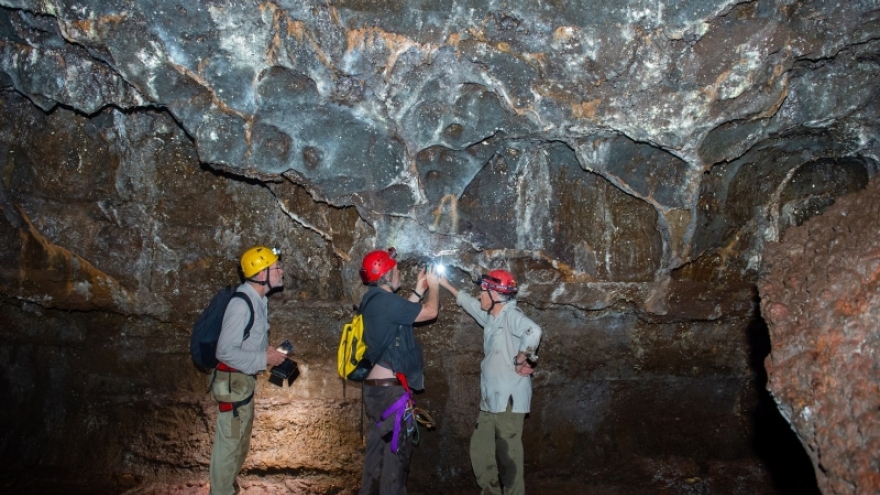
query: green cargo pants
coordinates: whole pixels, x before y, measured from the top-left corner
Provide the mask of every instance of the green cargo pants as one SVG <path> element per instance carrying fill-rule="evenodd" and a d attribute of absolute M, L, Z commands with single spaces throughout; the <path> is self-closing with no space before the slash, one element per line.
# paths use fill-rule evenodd
<path fill-rule="evenodd" d="M 237 477 L 248 455 L 254 418 L 254 399 L 237 408 L 237 418 L 233 411 L 218 412 L 217 426 L 215 433 L 210 466 L 210 495 L 233 495 L 239 492 L 233 487 Z M 233 373 L 233 399 L 237 399 L 248 394 L 252 394 L 255 386 L 255 379 L 251 376 Z"/>
<path fill-rule="evenodd" d="M 470 443 L 470 457 L 478 485 L 482 488 L 481 495 L 524 495 L 525 491 L 523 471 L 524 459 L 522 441 L 522 433 L 525 413 L 511 413 L 512 403 L 509 403 L 506 411 L 502 413 L 491 413 L 480 411 Z"/>

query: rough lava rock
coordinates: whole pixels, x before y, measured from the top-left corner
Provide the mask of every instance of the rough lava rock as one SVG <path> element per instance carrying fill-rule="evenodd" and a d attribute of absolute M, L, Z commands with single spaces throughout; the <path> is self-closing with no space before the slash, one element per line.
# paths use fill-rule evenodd
<path fill-rule="evenodd" d="M 0 80 L 48 111 L 60 105 L 91 115 L 102 108 L 166 108 L 197 146 L 199 160 L 213 167 L 260 180 L 288 179 L 307 188 L 314 198 L 338 206 L 353 205 L 375 229 L 378 244 L 445 234 L 410 246 L 416 255 L 461 249 L 518 248 L 522 257 L 545 256 L 593 279 L 660 280 L 689 261 L 729 243 L 736 234 L 757 237 L 749 255 L 728 257 L 733 267 L 751 266 L 763 240 L 775 240 L 780 222 L 770 207 L 800 163 L 827 158 L 847 158 L 863 164 L 869 176 L 876 172 L 877 141 L 863 137 L 877 134 L 877 62 L 880 11 L 875 2 L 782 1 L 580 2 L 574 5 L 492 1 L 361 2 L 347 0 L 294 2 L 162 0 L 41 1 L 0 0 Z M 566 183 L 576 182 L 602 206 L 605 181 L 653 211 L 607 217 L 582 208 L 572 212 L 600 230 L 625 231 L 636 249 L 625 255 L 568 231 L 559 237 L 545 228 L 561 216 L 550 199 L 567 193 L 553 184 L 564 170 Z M 736 198 L 737 208 L 751 201 L 753 224 L 712 210 L 715 201 L 724 201 L 739 169 L 756 161 L 773 164 L 766 190 L 751 198 Z M 518 199 L 490 198 L 474 186 L 490 167 L 510 176 L 501 185 Z M 481 194 L 479 203 L 438 228 L 439 216 L 471 194 Z M 705 174 L 726 174 L 719 185 Z M 707 224 L 723 238 L 702 232 Z M 831 139 L 812 139 L 818 130 Z M 474 210 L 497 209 L 493 216 Z"/>
<path fill-rule="evenodd" d="M 362 291 L 356 261 L 374 247 L 396 245 L 406 281 L 430 257 L 447 263 L 455 283 L 466 288 L 487 268 L 506 267 L 518 275 L 521 306 L 547 329 L 527 441 L 530 483 L 540 483 L 544 493 L 569 493 L 590 485 L 599 493 L 779 493 L 768 465 L 791 451 L 757 454 L 753 440 L 760 379 L 755 283 L 764 266 L 764 246 L 832 206 L 837 198 L 862 189 L 880 171 L 880 7 L 876 1 L 774 0 L 601 1 L 323 0 L 0 0 L 0 357 L 4 363 L 0 392 L 7 400 L 0 423 L 11 425 L 0 444 L 8 469 L 40 472 L 27 481 L 73 487 L 99 481 L 107 494 L 156 480 L 203 478 L 213 412 L 185 351 L 190 324 L 218 286 L 236 282 L 235 259 L 251 244 L 276 242 L 285 252 L 286 289 L 272 298 L 273 335 L 291 336 L 300 345 L 303 374 L 295 389 L 260 388 L 261 421 L 247 473 L 255 492 L 276 473 L 280 492 L 347 493 L 358 479 L 357 391 L 341 387 L 332 367 L 338 329 Z M 445 299 L 443 315 L 424 335 L 430 390 L 421 401 L 443 421 L 413 465 L 412 493 L 473 489 L 465 448 L 478 398 L 480 335 L 472 322 Z M 783 410 L 796 426 L 804 407 L 781 400 Z M 838 445 L 843 450 L 867 433 L 855 430 Z M 849 298 L 840 313 L 863 307 Z M 823 264 L 804 259 L 818 274 Z"/>
<path fill-rule="evenodd" d="M 880 210 L 880 180 L 874 178 L 864 190 L 840 198 L 821 215 L 787 231 L 782 241 L 766 246 L 765 255 L 767 272 L 760 281 L 761 311 L 769 325 L 772 349 L 765 362 L 769 379 L 768 386 L 784 415 L 801 439 L 816 469 L 819 487 L 825 495 L 864 495 L 880 493 L 880 383 L 877 378 L 880 367 Z"/>

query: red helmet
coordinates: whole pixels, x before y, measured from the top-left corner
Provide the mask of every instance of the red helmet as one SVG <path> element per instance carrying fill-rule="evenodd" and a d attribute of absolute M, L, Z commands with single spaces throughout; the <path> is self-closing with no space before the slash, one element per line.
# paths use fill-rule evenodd
<path fill-rule="evenodd" d="M 505 270 L 491 270 L 488 274 L 484 274 L 480 280 L 480 285 L 482 289 L 492 290 L 504 294 L 516 294 L 517 292 L 516 282 L 511 273 Z"/>
<path fill-rule="evenodd" d="M 393 247 L 386 250 L 376 250 L 369 253 L 364 257 L 361 268 L 359 272 L 364 283 L 367 284 L 375 282 L 396 265 L 395 256 L 396 258 L 396 251 Z"/>

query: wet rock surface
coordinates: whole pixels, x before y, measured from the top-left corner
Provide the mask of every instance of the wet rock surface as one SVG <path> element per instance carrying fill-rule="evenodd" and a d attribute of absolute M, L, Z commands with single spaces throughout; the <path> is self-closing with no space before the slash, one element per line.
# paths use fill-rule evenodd
<path fill-rule="evenodd" d="M 2 422 L 0 486 L 30 493 L 203 493 L 215 412 L 186 351 L 191 323 L 219 286 L 236 283 L 236 259 L 253 243 L 276 244 L 284 250 L 285 289 L 271 298 L 272 338 L 293 340 L 303 374 L 291 388 L 277 388 L 260 379 L 253 450 L 241 482 L 247 493 L 353 493 L 358 485 L 361 454 L 359 388 L 341 384 L 334 367 L 338 332 L 363 290 L 356 269 L 363 254 L 376 247 L 397 246 L 407 291 L 419 263 L 432 259 L 450 265 L 452 282 L 466 289 L 486 269 L 506 267 L 519 278 L 521 307 L 545 328 L 532 412 L 526 424 L 527 484 L 536 493 L 813 494 L 817 489 L 810 460 L 786 420 L 809 442 L 792 412 L 802 410 L 799 391 L 764 393 L 768 332 L 758 312 L 756 281 L 764 269 L 764 246 L 834 206 L 836 199 L 865 187 L 878 170 L 877 97 L 880 12 L 873 2 L 596 2 L 359 2 L 43 1 L 0 0 L 0 336 Z M 479 397 L 480 329 L 444 295 L 441 317 L 420 334 L 427 358 L 427 391 L 417 399 L 438 421 L 416 450 L 409 484 L 411 493 L 475 493 L 466 448 Z M 854 456 L 831 473 L 844 479 L 864 463 Z M 783 330 L 771 323 L 775 353 Z M 787 369 L 772 355 L 769 370 Z M 799 366 L 794 382 L 813 373 Z M 803 260 L 817 272 L 824 262 Z"/>

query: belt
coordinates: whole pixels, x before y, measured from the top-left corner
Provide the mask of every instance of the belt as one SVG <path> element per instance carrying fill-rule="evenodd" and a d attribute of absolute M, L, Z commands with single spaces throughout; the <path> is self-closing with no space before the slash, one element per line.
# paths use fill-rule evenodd
<path fill-rule="evenodd" d="M 252 374 L 250 375 L 227 365 L 225 363 L 219 362 L 216 368 L 219 371 L 234 373 L 239 373 L 254 377 L 256 377 L 256 374 Z M 261 370 L 258 374 L 263 372 Z"/>
<path fill-rule="evenodd" d="M 401 382 L 396 378 L 385 378 L 383 379 L 368 379 L 364 380 L 364 384 L 370 386 L 380 386 L 384 387 L 397 386 L 402 386 Z"/>

